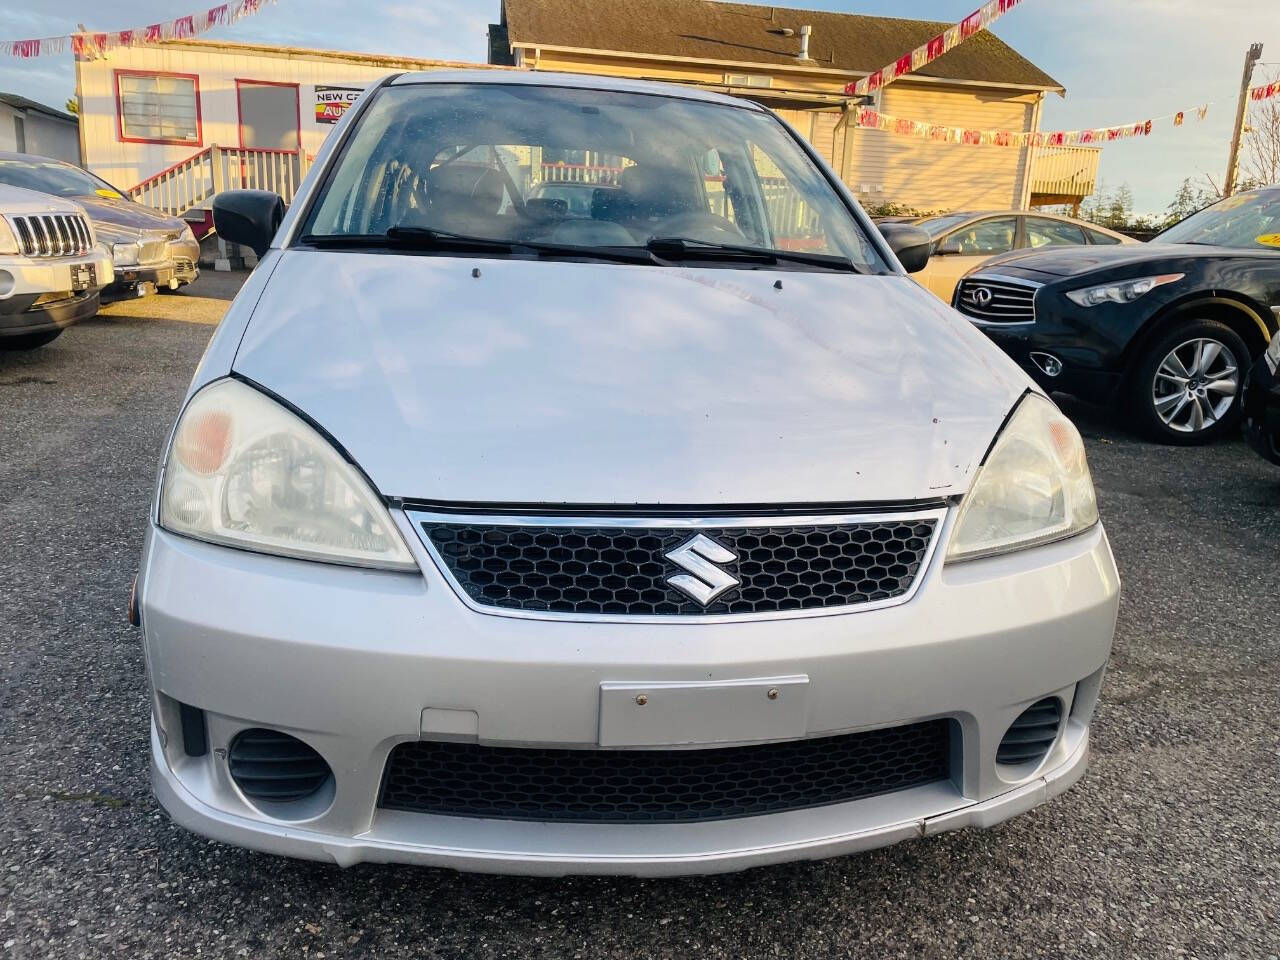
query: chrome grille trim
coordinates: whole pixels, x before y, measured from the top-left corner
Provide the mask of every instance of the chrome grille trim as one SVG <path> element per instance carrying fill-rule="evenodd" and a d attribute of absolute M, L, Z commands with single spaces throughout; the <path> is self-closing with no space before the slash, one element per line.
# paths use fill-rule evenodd
<path fill-rule="evenodd" d="M 140 243 L 139 258 L 139 265 L 149 265 L 162 262 L 166 259 L 168 248 L 168 240 L 149 237 L 144 237 Z"/>
<path fill-rule="evenodd" d="M 953 304 L 957 310 L 978 323 L 1005 325 L 1035 323 L 1034 299 L 1037 292 L 1043 284 L 1023 279 L 991 274 L 975 274 L 961 280 L 957 286 Z M 990 295 L 986 303 L 979 304 L 974 295 L 980 290 L 986 290 Z"/>
<path fill-rule="evenodd" d="M 588 622 L 685 624 L 790 619 L 858 613 L 902 605 L 913 599 L 930 572 L 937 546 L 946 536 L 947 507 L 886 512 L 800 515 L 786 514 L 700 517 L 639 515 L 598 515 L 592 516 L 487 514 L 467 512 L 438 512 L 404 508 L 402 530 L 420 563 L 424 553 L 464 604 L 472 611 L 487 615 L 525 619 Z M 918 520 L 933 521 L 933 532 L 909 588 L 899 596 L 849 605 L 765 612 L 662 615 L 602 613 L 574 613 L 517 609 L 480 603 L 469 595 L 425 531 L 430 525 L 541 527 L 681 528 L 691 531 L 731 527 L 830 526 L 856 524 L 912 522 Z"/>
<path fill-rule="evenodd" d="M 91 233 L 84 217 L 77 214 L 47 214 L 43 215 L 13 215 L 6 218 L 18 241 L 21 255 L 30 258 L 52 258 L 84 255 L 91 250 Z"/>

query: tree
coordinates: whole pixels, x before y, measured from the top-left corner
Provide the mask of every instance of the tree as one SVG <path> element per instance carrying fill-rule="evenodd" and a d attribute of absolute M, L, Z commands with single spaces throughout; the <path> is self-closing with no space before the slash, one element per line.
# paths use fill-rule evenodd
<path fill-rule="evenodd" d="M 74 96 L 67 98 L 65 105 L 66 112 L 78 116 L 79 114 L 79 105 L 78 98 Z"/>
<path fill-rule="evenodd" d="M 1185 178 L 1167 209 L 1167 213 L 1160 229 L 1166 229 L 1174 224 L 1220 199 L 1220 194 L 1210 180 L 1211 189 L 1207 189 L 1203 186 L 1197 186 L 1192 178 Z"/>
<path fill-rule="evenodd" d="M 1280 98 L 1273 97 L 1267 100 L 1252 102 L 1247 114 L 1239 176 L 1241 189 L 1280 183 Z M 1268 82 L 1280 76 L 1278 72 L 1267 78 Z"/>

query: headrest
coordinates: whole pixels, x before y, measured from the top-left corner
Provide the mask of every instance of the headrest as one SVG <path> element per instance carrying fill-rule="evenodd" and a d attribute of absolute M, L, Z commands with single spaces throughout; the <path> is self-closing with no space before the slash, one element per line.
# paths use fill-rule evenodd
<path fill-rule="evenodd" d="M 623 170 L 619 181 L 622 189 L 631 201 L 636 215 L 642 218 L 664 217 L 693 208 L 688 198 L 680 196 L 679 189 L 687 179 L 674 170 L 649 165 L 634 165 Z"/>
<path fill-rule="evenodd" d="M 428 193 L 433 203 L 443 203 L 462 206 L 473 211 L 497 213 L 502 204 L 504 183 L 501 174 L 495 169 L 474 164 L 450 163 L 432 169 L 427 176 Z"/>

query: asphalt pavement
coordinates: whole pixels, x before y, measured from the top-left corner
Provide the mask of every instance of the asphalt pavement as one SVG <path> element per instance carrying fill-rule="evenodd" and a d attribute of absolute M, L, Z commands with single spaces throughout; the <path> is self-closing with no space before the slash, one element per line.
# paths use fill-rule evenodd
<path fill-rule="evenodd" d="M 1280 474 L 1237 441 L 1189 451 L 1148 445 L 1100 411 L 1071 407 L 1086 436 L 1104 515 L 1125 584 L 1115 649 L 1094 729 L 1094 765 L 1083 781 L 1058 800 L 988 831 L 949 834 L 853 857 L 681 880 L 493 878 L 417 868 L 362 865 L 349 870 L 270 857 L 206 841 L 172 825 L 151 796 L 147 773 L 149 705 L 139 635 L 126 623 L 126 607 L 163 440 L 220 308 L 193 301 L 226 299 L 219 279 L 188 304 L 181 294 L 140 301 L 69 331 L 47 349 L 0 357 L 0 960 L 68 957 L 439 958 L 859 957 L 1276 958 L 1280 956 Z"/>

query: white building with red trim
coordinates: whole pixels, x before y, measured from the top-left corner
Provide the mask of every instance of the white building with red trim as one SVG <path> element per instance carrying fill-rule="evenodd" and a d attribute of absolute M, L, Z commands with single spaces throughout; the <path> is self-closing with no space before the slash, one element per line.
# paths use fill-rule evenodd
<path fill-rule="evenodd" d="M 154 45 L 114 48 L 99 56 L 76 57 L 76 94 L 79 100 L 82 165 L 135 198 L 178 215 L 207 208 L 212 194 L 221 188 L 250 187 L 276 190 L 288 199 L 343 110 L 369 85 L 391 73 L 453 67 L 485 68 L 476 64 L 250 44 L 185 40 Z"/>

